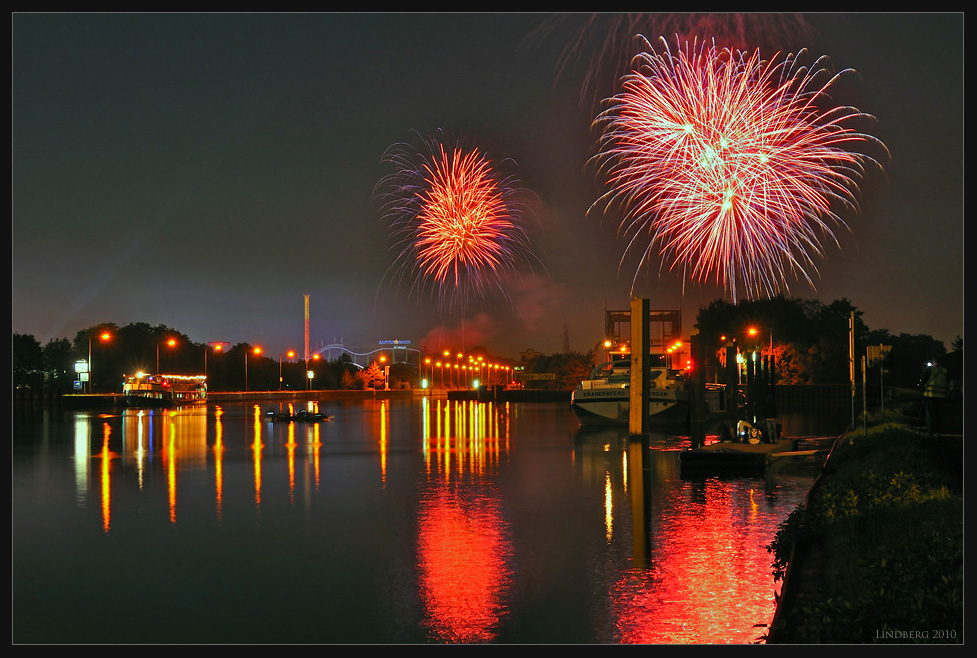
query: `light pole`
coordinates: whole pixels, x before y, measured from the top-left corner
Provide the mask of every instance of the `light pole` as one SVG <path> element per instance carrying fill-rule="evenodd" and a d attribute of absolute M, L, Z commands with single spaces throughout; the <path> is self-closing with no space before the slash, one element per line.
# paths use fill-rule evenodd
<path fill-rule="evenodd" d="M 211 345 L 213 345 L 213 350 L 217 353 L 221 353 L 224 347 L 223 343 L 208 343 L 203 347 L 205 347 L 204 354 L 205 357 L 204 362 L 204 372 L 205 378 L 208 374 L 208 354 L 211 348 Z"/>
<path fill-rule="evenodd" d="M 245 350 L 245 391 L 248 392 L 248 358 L 249 350 Z M 255 355 L 260 355 L 261 351 L 262 351 L 260 347 L 254 347 L 252 351 L 253 351 Z"/>
<path fill-rule="evenodd" d="M 769 334 L 769 353 L 772 357 L 773 353 L 773 335 L 772 330 L 766 327 L 752 326 L 748 328 L 748 334 L 751 338 L 755 338 L 759 332 L 759 329 L 762 328 L 767 329 Z"/>
<path fill-rule="evenodd" d="M 162 343 L 157 343 L 156 348 L 156 374 L 159 375 L 160 373 L 159 363 L 160 361 L 160 353 L 159 351 L 160 345 L 164 344 L 169 347 L 173 347 L 178 343 L 174 338 L 170 338 Z"/>
<path fill-rule="evenodd" d="M 388 390 L 389 386 L 388 382 L 389 368 L 386 364 L 386 356 L 381 352 L 378 363 L 379 363 L 380 371 L 382 373 L 384 385 L 384 390 Z"/>
<path fill-rule="evenodd" d="M 309 368 L 308 359 L 305 362 L 306 375 L 307 383 L 307 390 L 311 390 L 311 383 L 314 376 L 313 370 Z M 317 361 L 320 359 L 320 355 L 317 353 L 312 356 L 313 361 Z"/>
<path fill-rule="evenodd" d="M 599 349 L 602 344 L 605 349 L 605 353 L 612 346 L 612 341 L 608 339 L 604 339 L 604 340 L 596 342 L 594 351 L 595 353 L 595 368 L 600 368 L 599 353 Z"/>
<path fill-rule="evenodd" d="M 92 356 L 92 344 L 93 338 L 90 334 L 89 339 L 88 369 L 88 375 L 89 379 L 88 384 L 89 394 L 93 394 L 93 379 Z M 111 334 L 108 332 L 104 332 L 99 336 L 100 342 L 105 342 L 111 339 Z"/>
<path fill-rule="evenodd" d="M 279 358 L 280 370 L 280 375 L 279 379 L 280 387 L 280 391 L 284 390 L 283 389 L 282 360 L 282 357 L 287 356 L 291 359 L 294 355 L 294 351 L 290 350 L 286 353 L 282 353 Z"/>

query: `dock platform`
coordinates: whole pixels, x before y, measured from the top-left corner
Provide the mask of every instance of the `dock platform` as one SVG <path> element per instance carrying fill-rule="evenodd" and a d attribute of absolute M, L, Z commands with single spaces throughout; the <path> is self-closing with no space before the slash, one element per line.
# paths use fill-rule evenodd
<path fill-rule="evenodd" d="M 682 451 L 679 455 L 679 461 L 682 473 L 690 475 L 721 474 L 730 474 L 763 475 L 772 461 L 784 457 L 812 456 L 824 450 L 816 449 L 798 450 L 798 440 L 780 436 L 779 440 L 767 443 L 716 442 Z"/>

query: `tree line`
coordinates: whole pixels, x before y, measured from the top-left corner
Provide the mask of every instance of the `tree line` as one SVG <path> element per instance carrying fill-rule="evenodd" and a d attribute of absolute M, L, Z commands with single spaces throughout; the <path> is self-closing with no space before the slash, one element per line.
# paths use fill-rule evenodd
<path fill-rule="evenodd" d="M 302 358 L 262 353 L 249 343 L 227 344 L 197 343 L 181 332 L 168 326 L 134 322 L 121 327 L 111 323 L 102 323 L 77 332 L 73 340 L 65 338 L 53 339 L 43 346 L 32 335 L 12 334 L 13 385 L 15 392 L 37 395 L 42 391 L 52 395 L 74 392 L 79 376 L 75 371 L 75 362 L 91 360 L 90 391 L 94 393 L 121 392 L 123 377 L 141 372 L 187 375 L 207 374 L 209 391 L 241 390 L 299 390 L 308 388 L 333 389 L 362 386 L 363 377 L 348 353 L 333 361 L 312 358 L 307 365 Z M 313 378 L 309 381 L 306 372 L 312 370 Z"/>
<path fill-rule="evenodd" d="M 719 365 L 722 344 L 733 339 L 741 350 L 758 350 L 769 354 L 771 337 L 776 366 L 774 373 L 779 384 L 840 384 L 849 382 L 849 322 L 854 319 L 854 352 L 857 381 L 861 381 L 861 364 L 869 349 L 881 346 L 882 361 L 867 366 L 868 381 L 874 382 L 877 375 L 883 375 L 886 386 L 918 389 L 928 362 L 939 361 L 947 368 L 950 378 L 962 386 L 963 370 L 963 340 L 958 335 L 948 353 L 943 342 L 926 335 L 896 334 L 887 329 L 870 329 L 862 319 L 863 313 L 846 299 L 836 300 L 826 305 L 816 300 L 794 299 L 778 296 L 772 298 L 733 304 L 718 300 L 699 310 L 696 323 L 700 338 L 706 346 L 715 346 L 715 350 L 707 349 L 706 373 L 715 372 Z M 751 327 L 757 330 L 752 336 L 748 331 Z"/>
<path fill-rule="evenodd" d="M 854 349 L 857 384 L 862 380 L 862 358 L 873 348 L 882 356 L 881 361 L 871 362 L 866 359 L 866 379 L 869 390 L 883 382 L 886 388 L 919 389 L 928 363 L 939 360 L 947 369 L 950 379 L 962 388 L 963 374 L 963 340 L 957 336 L 949 353 L 942 342 L 927 335 L 896 334 L 886 329 L 871 329 L 864 324 L 861 312 L 845 298 L 826 304 L 816 300 L 776 297 L 733 304 L 719 299 L 699 309 L 695 323 L 699 338 L 705 347 L 705 362 L 692 366 L 705 369 L 707 381 L 726 383 L 726 344 L 734 344 L 740 352 L 757 351 L 769 356 L 772 347 L 776 382 L 782 384 L 849 384 L 850 320 L 854 317 Z M 533 384 L 538 388 L 571 389 L 588 374 L 598 355 L 591 351 L 548 355 L 532 353 L 521 363 L 526 372 L 545 372 L 555 374 L 555 379 Z"/>
<path fill-rule="evenodd" d="M 92 359 L 91 392 L 119 392 L 123 375 L 161 371 L 171 374 L 207 374 L 209 390 L 346 389 L 377 386 L 377 371 L 362 371 L 346 353 L 334 361 L 312 360 L 307 364 L 300 359 L 255 352 L 251 344 L 221 345 L 195 343 L 179 331 L 164 325 L 103 323 L 79 331 L 73 339 L 53 339 L 43 346 L 31 335 L 12 334 L 13 389 L 43 389 L 56 394 L 71 392 L 78 377 L 74 370 L 75 361 Z M 769 354 L 772 345 L 777 382 L 787 384 L 837 384 L 849 382 L 849 320 L 854 316 L 855 358 L 861 380 L 861 358 L 871 346 L 888 346 L 883 362 L 873 364 L 869 379 L 874 383 L 881 374 L 889 387 L 918 388 L 928 362 L 939 359 L 948 370 L 951 379 L 963 386 L 963 341 L 958 336 L 948 353 L 943 343 L 927 335 L 895 334 L 886 329 L 869 329 L 863 322 L 862 313 L 845 298 L 826 304 L 813 300 L 780 297 L 732 304 L 719 299 L 700 309 L 694 326 L 706 349 L 706 363 L 699 364 L 713 380 L 724 382 L 724 345 L 733 340 L 743 352 L 754 348 Z M 594 350 L 546 355 L 529 351 L 519 363 L 524 373 L 552 373 L 555 379 L 533 383 L 531 387 L 570 390 L 588 374 L 597 356 Z M 391 369 L 389 386 L 411 386 L 418 374 L 404 363 Z M 310 382 L 305 375 L 308 369 L 315 374 Z"/>

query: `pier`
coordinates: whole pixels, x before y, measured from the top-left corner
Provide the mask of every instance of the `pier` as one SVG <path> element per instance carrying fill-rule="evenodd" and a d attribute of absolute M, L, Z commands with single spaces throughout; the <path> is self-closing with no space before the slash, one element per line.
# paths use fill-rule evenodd
<path fill-rule="evenodd" d="M 729 443 L 719 441 L 686 450 L 679 454 L 679 461 L 683 475 L 743 474 L 762 475 L 777 459 L 791 457 L 808 457 L 827 453 L 827 448 L 799 449 L 803 439 L 779 437 L 768 443 Z"/>

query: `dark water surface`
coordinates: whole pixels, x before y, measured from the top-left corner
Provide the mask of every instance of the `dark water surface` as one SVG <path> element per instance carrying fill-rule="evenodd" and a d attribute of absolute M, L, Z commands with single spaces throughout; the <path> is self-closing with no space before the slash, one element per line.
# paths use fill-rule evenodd
<path fill-rule="evenodd" d="M 767 547 L 786 515 L 804 499 L 816 471 L 802 463 L 780 465 L 765 477 L 682 478 L 676 454 L 689 443 L 683 437 L 651 436 L 645 445 L 615 431 L 582 431 L 565 404 L 447 402 L 443 400 L 369 400 L 318 404 L 333 420 L 320 423 L 269 422 L 257 406 L 239 403 L 157 411 L 98 412 L 35 410 L 14 413 L 12 463 L 12 638 L 15 643 L 745 643 L 759 642 L 774 612 L 776 586 Z"/>

